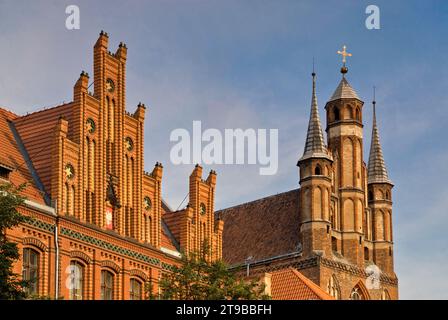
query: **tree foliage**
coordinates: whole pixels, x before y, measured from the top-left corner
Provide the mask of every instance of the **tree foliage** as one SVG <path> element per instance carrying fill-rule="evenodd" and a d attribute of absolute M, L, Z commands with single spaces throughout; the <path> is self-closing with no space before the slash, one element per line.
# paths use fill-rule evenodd
<path fill-rule="evenodd" d="M 159 283 L 160 289 L 160 299 L 197 300 L 251 300 L 268 299 L 269 297 L 264 294 L 264 286 L 255 280 L 249 281 L 239 278 L 232 272 L 224 262 L 220 261 L 211 261 L 207 258 L 207 254 L 198 253 L 182 254 L 181 264 L 174 267 L 173 271 L 164 275 Z M 200 252 L 210 252 L 204 249 Z M 151 292 L 150 297 L 155 297 Z"/>
<path fill-rule="evenodd" d="M 17 226 L 21 223 L 28 221 L 30 218 L 24 216 L 18 212 L 17 208 L 24 203 L 25 198 L 19 194 L 26 186 L 22 185 L 16 187 L 10 184 L 0 185 L 0 299 L 22 299 L 27 297 L 24 289 L 29 283 L 20 279 L 20 276 L 13 272 L 13 264 L 20 257 L 16 243 L 8 241 L 6 234 L 6 230 Z"/>

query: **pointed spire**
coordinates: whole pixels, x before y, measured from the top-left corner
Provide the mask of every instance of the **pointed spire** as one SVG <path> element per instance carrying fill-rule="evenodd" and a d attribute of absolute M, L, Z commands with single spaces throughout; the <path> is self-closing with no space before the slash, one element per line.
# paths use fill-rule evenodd
<path fill-rule="evenodd" d="M 312 76 L 313 80 L 312 85 L 312 96 L 311 109 L 309 121 L 306 141 L 303 155 L 299 160 L 298 164 L 302 161 L 306 159 L 313 158 L 326 158 L 332 160 L 330 155 L 328 154 L 327 149 L 325 145 L 324 138 L 320 122 L 316 93 L 316 75 L 314 71 L 314 62 L 313 65 L 313 71 Z"/>
<path fill-rule="evenodd" d="M 377 126 L 376 115 L 375 87 L 374 90 L 374 99 L 372 103 L 373 107 L 373 122 L 371 142 L 369 159 L 368 166 L 368 183 L 387 183 L 391 184 L 393 183 L 389 180 L 381 146 L 379 136 L 379 131 Z"/>

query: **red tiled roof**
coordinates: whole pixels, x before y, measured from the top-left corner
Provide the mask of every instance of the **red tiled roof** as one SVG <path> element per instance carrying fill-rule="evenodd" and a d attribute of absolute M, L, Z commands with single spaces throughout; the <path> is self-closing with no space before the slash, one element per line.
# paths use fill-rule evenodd
<path fill-rule="evenodd" d="M 0 163 L 13 169 L 10 175 L 10 179 L 11 183 L 17 186 L 26 182 L 27 186 L 23 193 L 28 199 L 41 204 L 45 204 L 43 193 L 37 187 L 29 170 L 28 165 L 21 152 L 8 122 L 13 121 L 19 117 L 6 109 L 0 108 L 0 144 L 1 148 L 0 157 Z"/>
<path fill-rule="evenodd" d="M 37 172 L 43 184 L 46 191 L 49 192 L 51 187 L 51 161 L 49 161 L 51 154 L 52 139 L 54 138 L 54 130 L 60 116 L 64 116 L 69 122 L 72 116 L 71 111 L 72 104 L 66 104 L 56 107 L 32 113 L 21 117 L 17 117 L 14 121 L 15 126 L 23 142 Z M 69 126 L 70 131 L 71 126 Z"/>
<path fill-rule="evenodd" d="M 335 299 L 312 281 L 295 269 L 290 268 L 279 270 L 271 273 L 271 297 L 275 300 L 333 300 Z"/>
<path fill-rule="evenodd" d="M 162 228 L 161 241 L 161 247 L 175 251 L 177 251 L 178 250 L 174 244 L 171 238 L 164 228 Z"/>
<path fill-rule="evenodd" d="M 178 250 L 177 246 L 176 246 L 175 242 L 179 243 L 180 237 L 180 227 L 179 223 L 180 221 L 175 214 L 179 213 L 178 211 L 174 212 L 171 212 L 170 209 L 162 199 L 162 223 L 166 226 L 166 230 L 162 224 L 162 240 L 161 246 L 173 250 Z"/>
<path fill-rule="evenodd" d="M 299 239 L 299 190 L 295 189 L 290 191 L 268 197 L 222 210 L 216 213 L 224 220 L 225 226 L 223 232 L 223 258 L 228 264 L 232 265 L 242 263 L 249 257 L 253 257 L 253 261 L 269 258 L 298 251 Z"/>
<path fill-rule="evenodd" d="M 181 219 L 180 219 L 183 212 L 183 210 L 181 211 L 169 212 L 165 212 L 162 216 L 163 221 L 164 221 L 171 232 L 172 236 L 174 236 L 175 240 L 179 243 L 180 241 L 181 223 Z"/>

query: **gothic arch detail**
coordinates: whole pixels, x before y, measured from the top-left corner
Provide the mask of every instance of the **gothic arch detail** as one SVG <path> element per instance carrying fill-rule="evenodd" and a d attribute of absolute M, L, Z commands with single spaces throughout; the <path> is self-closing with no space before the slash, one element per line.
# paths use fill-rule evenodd
<path fill-rule="evenodd" d="M 343 147 L 343 159 L 344 159 L 342 171 L 343 171 L 343 179 L 342 181 L 344 186 L 354 186 L 353 181 L 353 173 L 354 167 L 353 163 L 354 155 L 354 144 L 351 138 L 346 138 L 345 140 L 344 138 L 342 149 Z"/>
<path fill-rule="evenodd" d="M 87 264 L 91 264 L 92 263 L 92 259 L 86 254 L 80 251 L 71 251 L 70 253 L 70 257 L 73 258 L 77 258 L 83 261 Z"/>
<path fill-rule="evenodd" d="M 360 281 L 352 288 L 349 299 L 354 300 L 370 300 L 370 296 L 367 289 L 360 279 Z"/>
<path fill-rule="evenodd" d="M 117 273 L 119 273 L 121 269 L 117 264 L 109 260 L 105 260 L 100 262 L 101 267 L 105 267 L 109 268 L 113 270 Z"/>
<path fill-rule="evenodd" d="M 150 277 L 140 270 L 134 269 L 133 269 L 129 272 L 131 277 L 137 277 L 146 282 L 147 280 L 148 282 Z"/>
<path fill-rule="evenodd" d="M 327 286 L 327 293 L 329 294 L 337 300 L 341 299 L 339 282 L 334 274 L 329 278 Z"/>
<path fill-rule="evenodd" d="M 48 248 L 44 243 L 37 239 L 29 237 L 22 239 L 22 244 L 38 248 L 39 249 L 43 252 L 47 252 L 48 250 Z"/>
<path fill-rule="evenodd" d="M 344 217 L 343 222 L 344 220 L 344 229 L 347 231 L 354 231 L 355 227 L 355 209 L 353 200 L 349 198 L 344 201 L 344 208 L 343 213 Z"/>

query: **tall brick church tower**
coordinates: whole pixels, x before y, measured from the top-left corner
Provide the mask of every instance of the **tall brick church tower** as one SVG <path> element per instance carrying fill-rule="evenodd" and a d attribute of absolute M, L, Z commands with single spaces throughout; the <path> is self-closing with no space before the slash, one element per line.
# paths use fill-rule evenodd
<path fill-rule="evenodd" d="M 315 84 L 315 73 L 313 72 L 313 89 L 310 118 L 304 152 L 298 163 L 300 170 L 300 235 L 304 258 L 316 255 L 333 262 L 341 262 L 357 267 L 364 280 L 360 282 L 357 288 L 346 288 L 352 291 L 345 293 L 342 285 L 338 288 L 339 294 L 351 298 L 364 298 L 379 295 L 376 291 L 381 280 L 393 283 L 395 277 L 393 265 L 392 214 L 391 194 L 393 185 L 388 177 L 380 143 L 375 110 L 376 101 L 373 101 L 373 123 L 371 147 L 368 168 L 363 160 L 363 123 L 362 116 L 363 102 L 347 81 L 346 76 L 348 69 L 345 65 L 341 68 L 342 78 L 335 91 L 325 106 L 327 123 L 327 147 L 324 142 L 318 111 Z M 332 275 L 326 275 L 325 268 L 319 268 L 317 280 L 321 286 L 335 287 L 335 281 Z M 381 296 L 397 297 L 396 288 L 382 290 Z M 316 278 L 315 271 L 308 271 L 311 278 Z"/>

